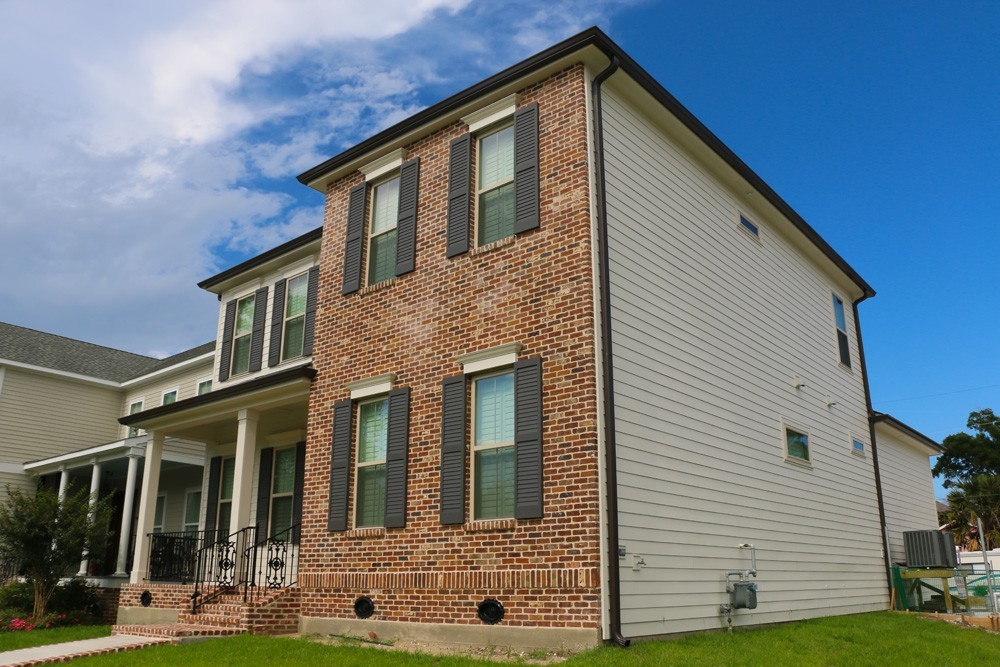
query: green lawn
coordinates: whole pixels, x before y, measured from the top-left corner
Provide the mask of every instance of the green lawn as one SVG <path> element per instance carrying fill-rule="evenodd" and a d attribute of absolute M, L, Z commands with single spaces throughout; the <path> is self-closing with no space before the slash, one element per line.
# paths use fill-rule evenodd
<path fill-rule="evenodd" d="M 0 652 L 18 649 L 106 636 L 110 634 L 110 626 L 104 625 L 88 625 L 36 630 L 24 632 L 6 632 L 0 633 Z"/>
<path fill-rule="evenodd" d="M 606 647 L 574 656 L 560 664 L 568 667 L 659 665 L 726 666 L 760 665 L 768 667 L 795 666 L 904 666 L 937 667 L 1000 664 L 1000 636 L 976 629 L 961 628 L 921 617 L 886 612 L 853 616 L 826 618 L 728 634 L 721 633 L 701 634 L 675 640 L 636 643 L 629 649 Z M 434 665 L 446 667 L 487 664 L 481 659 L 407 654 L 359 645 L 330 646 L 301 639 L 244 636 L 179 646 L 158 646 L 142 649 L 141 659 L 133 653 L 112 654 L 73 661 L 74 667 L 110 667 L 114 665 L 203 665 L 215 667 L 220 664 L 313 665 L 322 664 L 407 667 Z M 515 661 L 530 662 L 527 657 L 515 657 Z M 501 649 L 495 654 L 502 657 L 507 652 Z"/>

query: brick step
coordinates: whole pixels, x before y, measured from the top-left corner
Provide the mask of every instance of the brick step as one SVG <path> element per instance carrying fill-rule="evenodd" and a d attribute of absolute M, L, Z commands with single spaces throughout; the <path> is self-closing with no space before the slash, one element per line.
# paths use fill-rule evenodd
<path fill-rule="evenodd" d="M 237 615 L 202 613 L 195 614 L 197 615 L 185 614 L 179 615 L 179 622 L 184 624 L 197 625 L 201 625 L 211 627 L 237 627 L 241 626 L 242 620 L 241 616 Z"/>
<path fill-rule="evenodd" d="M 203 605 L 199 610 L 199 613 L 230 614 L 229 613 L 239 615 L 245 607 L 243 604 L 229 603 L 223 603 L 214 602 Z"/>
<path fill-rule="evenodd" d="M 132 625 L 116 625 L 112 627 L 112 634 L 116 635 L 123 634 L 147 637 L 185 638 L 186 637 L 220 637 L 237 635 L 248 632 L 243 628 L 207 626 L 198 624 L 178 623 L 176 624 Z"/>

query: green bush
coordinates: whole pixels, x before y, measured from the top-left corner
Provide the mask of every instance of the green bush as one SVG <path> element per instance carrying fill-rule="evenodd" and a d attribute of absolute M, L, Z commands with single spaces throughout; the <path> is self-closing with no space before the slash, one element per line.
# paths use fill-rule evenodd
<path fill-rule="evenodd" d="M 73 578 L 56 588 L 47 608 L 57 615 L 87 618 L 98 616 L 100 612 L 100 601 L 96 592 L 96 588 L 80 578 Z M 33 612 L 33 586 L 27 582 L 12 582 L 0 588 L 0 609 L 6 618 L 29 615 Z"/>
<path fill-rule="evenodd" d="M 0 609 L 4 615 L 11 611 L 15 611 L 21 614 L 32 612 L 34 600 L 32 584 L 25 582 L 14 581 L 0 587 Z M 9 615 L 4 617 L 9 619 Z"/>

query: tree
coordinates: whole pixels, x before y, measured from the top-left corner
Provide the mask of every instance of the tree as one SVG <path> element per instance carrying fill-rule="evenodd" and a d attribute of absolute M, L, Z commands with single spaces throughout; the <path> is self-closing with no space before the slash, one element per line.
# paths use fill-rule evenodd
<path fill-rule="evenodd" d="M 38 619 L 45 614 L 47 604 L 61 579 L 74 565 L 78 565 L 85 550 L 90 553 L 102 553 L 111 512 L 110 498 L 98 499 L 91 509 L 89 492 L 85 489 L 65 496 L 61 502 L 56 493 L 41 490 L 36 493 L 27 493 L 7 486 L 8 500 L 0 506 L 0 560 L 7 559 L 20 564 L 21 570 L 33 586 L 34 596 L 33 616 Z"/>
<path fill-rule="evenodd" d="M 948 508 L 943 515 L 958 544 L 965 550 L 993 549 L 1000 545 L 1000 476 L 978 475 L 969 479 L 959 481 L 953 485 L 947 497 Z M 984 534 L 980 536 L 975 520 L 976 516 L 982 521 Z"/>
<path fill-rule="evenodd" d="M 944 450 L 934 465 L 933 475 L 946 478 L 942 486 L 949 488 L 980 475 L 995 476 L 1000 475 L 1000 420 L 990 408 L 970 413 L 967 426 L 974 434 L 962 432 L 947 436 L 942 443 Z"/>

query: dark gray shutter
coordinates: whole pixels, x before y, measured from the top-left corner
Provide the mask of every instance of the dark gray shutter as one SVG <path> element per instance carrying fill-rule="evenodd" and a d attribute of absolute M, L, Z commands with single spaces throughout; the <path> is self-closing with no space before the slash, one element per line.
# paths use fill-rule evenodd
<path fill-rule="evenodd" d="M 464 523 L 466 451 L 466 376 L 462 375 L 444 379 L 442 389 L 442 432 L 440 473 L 441 479 L 440 502 L 440 523 L 445 524 L 460 524 Z"/>
<path fill-rule="evenodd" d="M 233 340 L 237 300 L 233 299 L 226 304 L 224 322 L 224 327 L 221 344 L 220 357 L 219 380 L 221 382 L 227 380 L 230 375 Z"/>
<path fill-rule="evenodd" d="M 397 224 L 397 241 L 395 275 L 399 276 L 414 270 L 415 266 L 419 172 L 419 157 L 401 164 L 400 173 L 400 179 Z"/>
<path fill-rule="evenodd" d="M 541 359 L 532 359 L 518 362 L 514 366 L 515 380 L 515 443 L 516 497 L 515 518 L 520 519 L 542 518 L 542 382 Z"/>
<path fill-rule="evenodd" d="M 515 188 L 515 212 L 514 233 L 520 233 L 539 227 L 539 172 L 538 127 L 538 106 L 536 102 L 517 111 L 514 118 L 515 146 L 514 180 Z"/>
<path fill-rule="evenodd" d="M 351 401 L 347 400 L 334 404 L 328 508 L 328 531 L 342 531 L 347 529 L 347 516 L 350 449 L 353 407 Z"/>
<path fill-rule="evenodd" d="M 319 267 L 315 266 L 310 269 L 308 277 L 308 287 L 305 316 L 304 321 L 304 333 L 303 356 L 312 356 L 316 314 L 318 299 L 318 293 Z"/>
<path fill-rule="evenodd" d="M 256 516 L 257 533 L 256 540 L 262 540 L 269 536 L 267 532 L 269 516 L 272 473 L 274 454 L 274 447 L 261 449 L 260 456 Z"/>
<path fill-rule="evenodd" d="M 388 528 L 398 528 L 405 527 L 406 521 L 409 410 L 410 388 L 402 388 L 388 392 L 388 419 L 386 461 L 386 493 L 384 526 Z"/>
<path fill-rule="evenodd" d="M 366 198 L 367 194 L 367 184 L 363 183 L 352 188 L 350 192 L 345 246 L 342 294 L 346 295 L 357 291 L 360 287 L 361 282 L 362 258 Z"/>
<path fill-rule="evenodd" d="M 469 248 L 470 210 L 470 194 L 472 174 L 471 165 L 471 135 L 467 133 L 451 142 L 450 149 L 447 225 L 447 257 L 453 257 L 467 252 Z"/>
<path fill-rule="evenodd" d="M 272 310 L 271 326 L 269 348 L 268 366 L 273 367 L 279 364 L 281 360 L 281 348 L 284 316 L 286 289 L 286 279 L 280 279 L 274 285 L 274 296 Z"/>
<path fill-rule="evenodd" d="M 206 535 L 216 530 L 220 480 L 222 461 L 222 457 L 217 456 L 210 459 L 206 506 L 206 512 L 205 527 Z M 214 542 L 215 536 L 211 536 L 207 539 Z M 228 527 L 226 527 L 224 532 L 228 533 Z"/>
<path fill-rule="evenodd" d="M 303 501 L 304 477 L 305 460 L 306 446 L 306 442 L 298 442 L 296 448 L 293 499 L 292 521 L 293 527 L 291 538 L 291 542 L 298 544 L 301 532 L 301 528 Z"/>
<path fill-rule="evenodd" d="M 266 318 L 268 288 L 264 287 L 256 291 L 254 302 L 254 315 L 250 349 L 249 371 L 253 372 L 261 370 L 263 346 Z"/>

